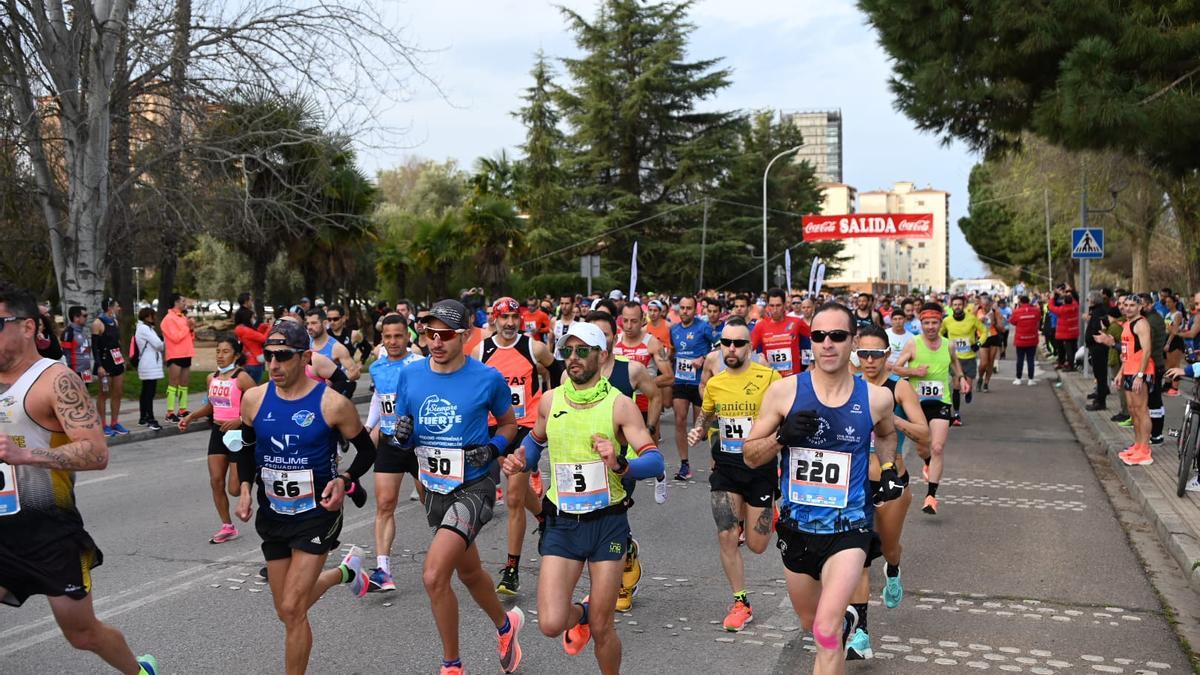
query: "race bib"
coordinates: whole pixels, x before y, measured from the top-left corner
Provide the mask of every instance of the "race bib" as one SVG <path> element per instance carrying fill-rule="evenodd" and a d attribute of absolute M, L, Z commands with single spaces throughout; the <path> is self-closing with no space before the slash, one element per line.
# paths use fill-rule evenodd
<path fill-rule="evenodd" d="M 527 321 L 525 324 L 526 332 L 531 335 L 535 333 L 537 328 L 537 321 Z"/>
<path fill-rule="evenodd" d="M 236 380 L 232 379 L 226 380 L 219 380 L 214 378 L 210 384 L 209 389 L 209 402 L 215 410 L 217 408 L 228 409 L 232 407 L 232 387 L 235 386 Z"/>
<path fill-rule="evenodd" d="M 961 354 L 971 352 L 971 346 L 968 340 L 960 338 L 958 339 L 954 339 L 952 343 L 954 348 L 955 352 Z"/>
<path fill-rule="evenodd" d="M 125 362 L 122 354 L 119 348 L 115 348 L 110 350 L 111 359 L 114 365 L 121 365 Z"/>
<path fill-rule="evenodd" d="M 16 479 L 16 470 L 13 466 L 0 461 L 0 517 L 10 516 L 20 512 L 20 503 Z"/>
<path fill-rule="evenodd" d="M 80 373 L 79 374 L 82 380 L 85 384 L 90 384 L 93 380 L 93 374 L 89 369 Z"/>
<path fill-rule="evenodd" d="M 846 453 L 794 447 L 789 449 L 788 500 L 795 504 L 840 509 L 847 505 L 851 455 Z"/>
<path fill-rule="evenodd" d="M 611 503 L 606 465 L 598 460 L 581 463 L 555 463 L 554 467 L 559 510 L 567 513 L 580 514 L 587 513 L 608 507 Z"/>
<path fill-rule="evenodd" d="M 525 397 L 526 389 L 524 385 L 510 385 L 511 403 L 515 416 L 519 419 L 525 416 L 525 410 L 526 404 Z"/>
<path fill-rule="evenodd" d="M 295 515 L 312 510 L 317 506 L 314 489 L 312 469 L 294 470 L 277 470 L 264 467 L 261 470 L 261 477 L 265 492 L 272 511 L 282 515 Z"/>
<path fill-rule="evenodd" d="M 690 383 L 697 381 L 697 375 L 695 367 L 690 358 L 676 357 L 675 365 L 676 379 L 681 381 Z"/>
<path fill-rule="evenodd" d="M 718 420 L 720 448 L 722 452 L 737 454 L 743 454 L 743 443 L 752 426 L 753 418 L 747 417 L 720 417 Z"/>
<path fill-rule="evenodd" d="M 392 393 L 390 394 L 378 394 L 380 409 L 380 428 L 382 433 L 390 436 L 394 435 L 396 422 L 396 395 Z"/>
<path fill-rule="evenodd" d="M 464 480 L 464 457 L 462 448 L 437 448 L 422 446 L 417 446 L 416 451 L 420 468 L 419 477 L 421 482 L 427 489 L 442 494 L 448 494 L 463 484 Z"/>
<path fill-rule="evenodd" d="M 918 396 L 923 399 L 941 399 L 944 394 L 945 382 L 941 380 L 919 380 L 915 383 Z"/>
<path fill-rule="evenodd" d="M 768 365 L 772 368 L 779 371 L 792 371 L 792 350 L 788 348 L 767 349 L 766 354 Z"/>

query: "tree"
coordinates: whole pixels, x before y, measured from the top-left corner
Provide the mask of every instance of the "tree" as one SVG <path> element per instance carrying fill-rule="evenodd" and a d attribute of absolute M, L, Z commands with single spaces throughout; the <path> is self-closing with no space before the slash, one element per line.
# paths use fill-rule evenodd
<path fill-rule="evenodd" d="M 469 178 L 452 159 L 440 162 L 413 157 L 396 168 L 377 171 L 376 181 L 380 194 L 381 206 L 393 206 L 404 212 L 430 214 L 440 216 L 448 210 L 460 208 L 465 201 L 469 190 Z"/>
<path fill-rule="evenodd" d="M 516 187 L 517 207 L 528 216 L 525 237 L 527 249 L 532 257 L 537 258 L 561 246 L 567 234 L 565 175 L 561 163 L 565 147 L 565 138 L 559 127 L 561 116 L 553 101 L 553 71 L 543 52 L 538 51 L 532 71 L 533 83 L 522 97 L 526 104 L 513 116 L 518 117 L 526 127 L 525 143 L 520 147 L 524 154 L 521 178 Z M 531 265 L 527 271 L 532 274 L 550 271 L 549 261 L 542 259 Z"/>

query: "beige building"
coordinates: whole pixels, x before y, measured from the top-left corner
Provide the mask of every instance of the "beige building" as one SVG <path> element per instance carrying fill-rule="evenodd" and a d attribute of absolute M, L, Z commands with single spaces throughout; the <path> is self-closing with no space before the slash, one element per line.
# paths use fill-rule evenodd
<path fill-rule="evenodd" d="M 929 239 L 856 238 L 845 240 L 842 255 L 845 259 L 841 273 L 827 280 L 829 285 L 846 287 L 853 291 L 868 291 L 878 294 L 907 292 L 911 289 L 946 289 L 949 281 L 948 262 L 948 232 L 947 225 L 949 193 L 929 188 L 918 190 L 912 182 L 897 182 L 890 191 L 872 191 L 858 194 L 855 208 L 855 188 L 838 183 L 820 184 L 823 195 L 822 215 L 840 215 L 852 213 L 933 213 L 933 237 Z"/>
<path fill-rule="evenodd" d="M 815 176 L 818 182 L 839 183 L 843 180 L 843 148 L 842 117 L 840 109 L 833 111 L 781 112 L 781 117 L 799 129 L 803 137 L 803 146 L 795 155 L 793 161 L 797 162 L 806 161 L 813 167 Z"/>

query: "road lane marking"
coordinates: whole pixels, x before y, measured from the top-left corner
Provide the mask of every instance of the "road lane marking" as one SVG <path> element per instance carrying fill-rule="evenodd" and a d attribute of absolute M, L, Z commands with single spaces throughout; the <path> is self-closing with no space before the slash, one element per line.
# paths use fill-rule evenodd
<path fill-rule="evenodd" d="M 76 488 L 88 485 L 124 477 L 128 476 L 130 474 L 122 473 L 117 474 L 107 475 L 76 482 L 75 485 Z"/>

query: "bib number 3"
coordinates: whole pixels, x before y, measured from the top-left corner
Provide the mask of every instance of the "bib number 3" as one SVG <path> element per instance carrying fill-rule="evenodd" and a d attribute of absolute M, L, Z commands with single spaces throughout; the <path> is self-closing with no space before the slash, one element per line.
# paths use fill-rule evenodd
<path fill-rule="evenodd" d="M 587 513 L 608 507 L 611 503 L 607 472 L 607 468 L 601 460 L 581 463 L 558 463 L 554 465 L 555 479 L 558 501 L 558 508 L 562 511 L 575 514 Z"/>
<path fill-rule="evenodd" d="M 788 500 L 798 505 L 825 507 L 839 509 L 844 508 L 848 502 L 848 489 L 850 473 L 851 455 L 847 453 L 835 452 L 804 448 L 790 448 L 789 455 Z"/>
<path fill-rule="evenodd" d="M 0 517 L 15 515 L 21 510 L 16 478 L 16 467 L 0 461 Z"/>

